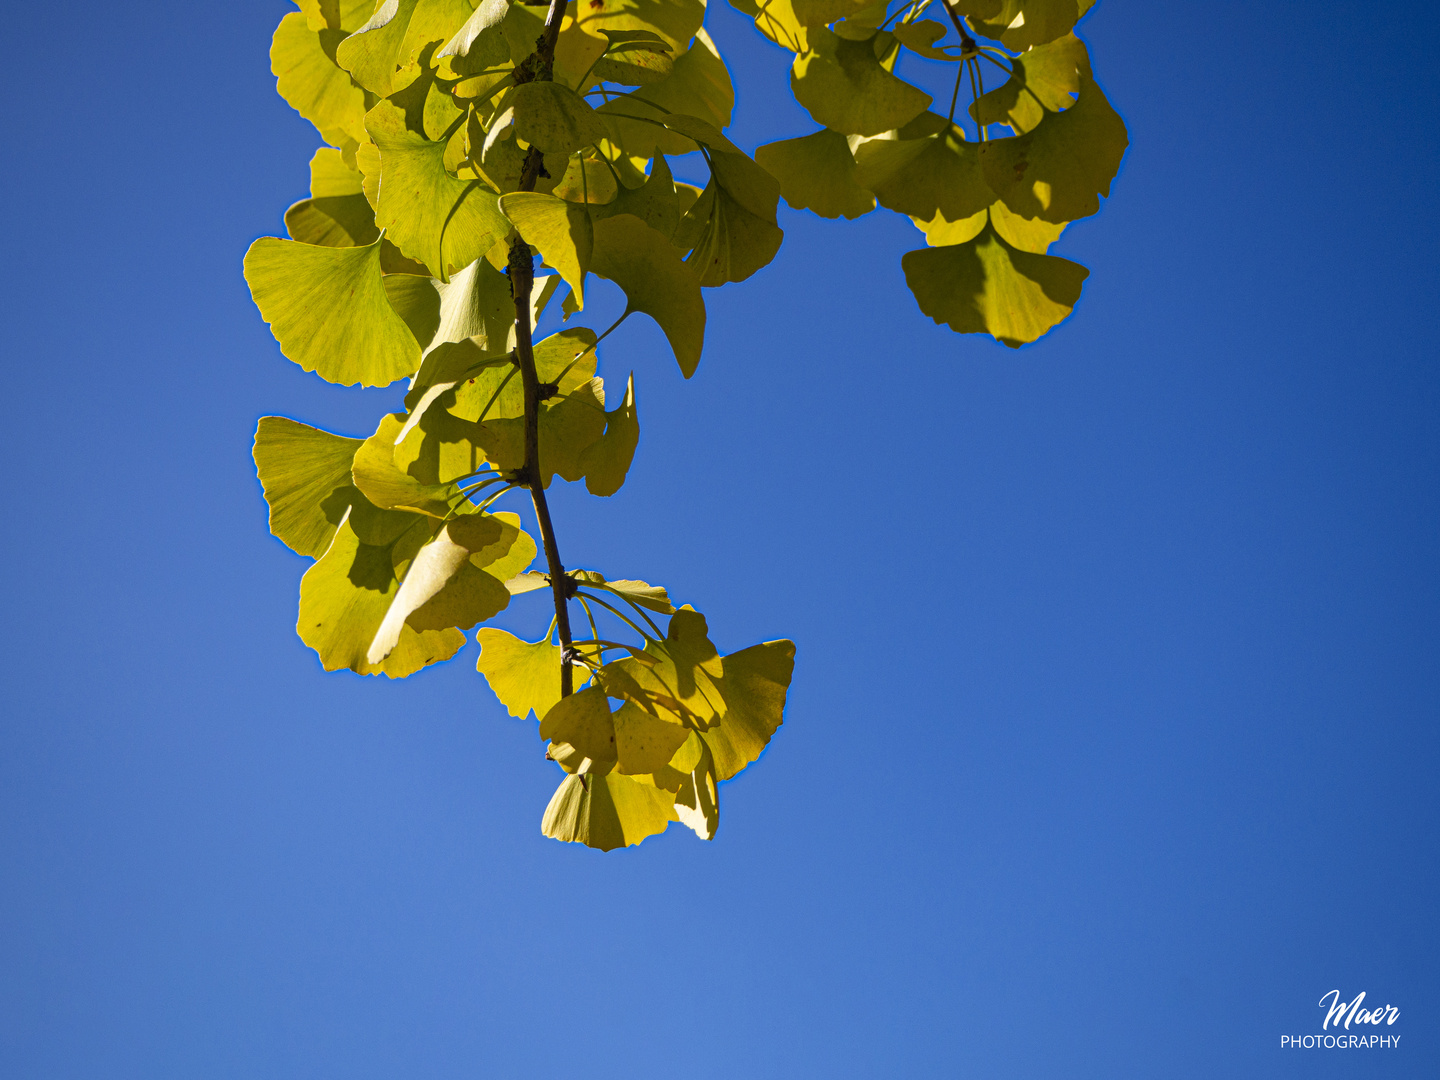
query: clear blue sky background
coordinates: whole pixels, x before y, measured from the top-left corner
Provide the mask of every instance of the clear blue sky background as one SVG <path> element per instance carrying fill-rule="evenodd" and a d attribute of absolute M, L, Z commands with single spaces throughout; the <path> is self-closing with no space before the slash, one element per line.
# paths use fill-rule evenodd
<path fill-rule="evenodd" d="M 937 1077 L 1434 1077 L 1440 1070 L 1437 670 L 1437 87 L 1433 5 L 1100 3 L 1083 25 L 1101 79 L 1131 128 L 1132 148 L 1110 204 L 1057 247 L 1093 270 L 1077 315 L 1038 346 L 1017 353 L 935 327 L 916 310 L 897 263 L 920 235 L 894 214 L 835 224 L 785 210 L 782 255 L 751 281 L 710 294 L 707 351 L 696 379 L 683 383 L 652 326 L 627 327 L 602 354 L 603 373 L 637 372 L 644 437 L 628 486 L 609 503 L 560 491 L 556 511 L 568 561 L 660 582 L 707 613 L 722 650 L 787 635 L 800 647 L 787 721 L 761 762 L 725 789 L 720 839 L 707 845 L 681 829 L 609 857 L 542 839 L 537 822 L 558 777 L 531 726 L 505 717 L 473 670 L 475 652 L 400 684 L 325 673 L 292 633 L 302 561 L 269 537 L 248 451 L 256 417 L 275 412 L 362 436 L 400 393 L 327 387 L 281 358 L 244 289 L 241 254 L 304 190 L 314 135 L 275 94 L 266 51 L 282 0 L 251 3 L 11 4 L 0 28 L 7 64 L 3 347 L 10 389 L 0 713 L 0 1074 L 8 1078 Z M 708 21 L 740 85 L 736 138 L 747 146 L 812 130 L 785 91 L 785 56 L 720 3 Z M 1400 1008 L 1398 1051 L 1281 1051 L 1279 1036 L 1319 1030 L 1318 997 L 1331 989 Z M 536 634 L 544 605 L 525 601 L 500 621 Z"/>

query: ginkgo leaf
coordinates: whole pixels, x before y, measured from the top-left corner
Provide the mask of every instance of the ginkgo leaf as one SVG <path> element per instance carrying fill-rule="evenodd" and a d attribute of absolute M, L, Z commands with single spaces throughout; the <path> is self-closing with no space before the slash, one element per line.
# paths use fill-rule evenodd
<path fill-rule="evenodd" d="M 297 553 L 317 559 L 323 555 L 357 494 L 351 479 L 351 462 L 363 441 L 335 435 L 283 417 L 269 416 L 260 418 L 255 435 L 253 455 L 269 511 L 270 532 Z"/>
<path fill-rule="evenodd" d="M 501 196 L 500 208 L 526 242 L 539 250 L 546 263 L 557 271 L 575 293 L 577 308 L 583 308 L 584 284 L 594 246 L 594 232 L 590 215 L 585 206 L 567 202 L 552 195 L 518 192 Z"/>
<path fill-rule="evenodd" d="M 730 0 L 731 6 L 754 19 L 757 28 L 769 39 L 795 53 L 805 52 L 808 47 L 808 36 L 805 26 L 801 24 L 793 9 L 792 0 Z"/>
<path fill-rule="evenodd" d="M 427 276 L 404 273 L 387 273 L 383 279 L 386 294 L 392 306 L 406 324 L 422 349 L 428 349 L 434 340 L 440 321 L 440 299 L 436 290 L 437 283 Z"/>
<path fill-rule="evenodd" d="M 287 231 L 293 240 L 313 245 L 346 247 L 365 246 L 375 243 L 379 236 L 379 231 L 375 224 L 373 210 L 362 194 L 334 197 L 312 198 L 300 201 L 287 209 L 284 218 Z"/>
<path fill-rule="evenodd" d="M 568 154 L 598 142 L 605 137 L 604 125 L 592 107 L 567 86 L 551 81 L 525 83 L 516 88 L 510 100 L 514 113 L 515 132 L 518 137 L 548 154 Z"/>
<path fill-rule="evenodd" d="M 690 46 L 675 59 L 670 75 L 663 80 L 638 90 L 629 97 L 660 106 L 667 114 L 687 115 L 705 120 L 723 129 L 730 124 L 735 98 L 730 74 L 714 43 L 704 29 L 698 29 Z"/>
<path fill-rule="evenodd" d="M 725 712 L 720 724 L 702 733 L 701 737 L 713 755 L 716 777 L 720 780 L 731 779 L 758 758 L 782 722 L 788 688 L 793 674 L 795 646 L 790 640 L 779 640 L 756 645 L 724 657 L 720 691 L 725 704 Z"/>
<path fill-rule="evenodd" d="M 971 19 L 971 25 L 978 34 L 1001 41 L 1011 51 L 1020 52 L 1055 39 L 1068 32 L 1095 0 L 1000 0 L 999 4 L 987 4 L 988 8 L 999 8 L 992 13 L 988 11 L 981 17 Z"/>
<path fill-rule="evenodd" d="M 255 301 L 287 357 L 330 382 L 347 385 L 384 386 L 417 370 L 421 352 L 413 335 L 389 302 L 380 276 L 380 242 L 363 247 L 325 247 L 263 237 L 253 243 L 245 258 L 245 276 Z"/>
<path fill-rule="evenodd" d="M 673 795 L 644 782 L 613 772 L 601 775 L 593 772 L 585 775 L 567 775 L 546 808 L 541 827 L 543 835 L 565 842 L 576 842 L 605 851 L 638 844 L 650 836 L 663 832 L 673 817 Z"/>
<path fill-rule="evenodd" d="M 690 243 L 693 229 L 687 230 L 687 222 L 699 226 L 687 264 L 695 268 L 702 286 L 714 287 L 733 281 L 743 280 L 773 260 L 784 237 L 775 221 L 780 189 L 774 178 L 742 153 L 714 153 L 711 157 L 712 180 L 677 230 L 676 241 L 682 245 Z"/>
<path fill-rule="evenodd" d="M 691 829 L 700 839 L 713 840 L 718 828 L 719 813 L 718 800 L 718 778 L 716 774 L 714 757 L 707 742 L 697 734 L 690 734 L 691 744 L 667 768 L 667 772 L 673 770 L 677 775 L 679 781 L 675 789 L 674 813 L 680 822 Z"/>
<path fill-rule="evenodd" d="M 945 47 L 936 47 L 935 43 L 949 32 L 949 28 L 942 23 L 932 20 L 921 20 L 913 22 L 901 22 L 893 28 L 894 37 L 906 48 L 926 58 L 943 61 L 957 61 L 961 59 L 956 45 Z M 948 53 L 945 48 L 956 50 Z"/>
<path fill-rule="evenodd" d="M 598 762 L 613 762 L 617 761 L 615 731 L 611 711 L 606 694 L 597 687 L 591 687 L 561 699 L 546 712 L 540 721 L 539 734 L 542 739 L 567 744 L 584 756 Z"/>
<path fill-rule="evenodd" d="M 618 408 L 605 414 L 605 427 L 603 435 L 583 451 L 580 463 L 587 489 L 592 495 L 611 496 L 623 485 L 638 444 L 639 428 L 634 395 L 634 376 L 632 371 L 622 403 Z"/>
<path fill-rule="evenodd" d="M 334 61 L 335 48 L 346 35 L 342 30 L 312 30 L 302 12 L 292 12 L 283 17 L 274 35 L 270 52 L 271 68 L 277 79 L 277 91 L 292 107 L 315 126 L 325 140 L 335 146 L 362 141 L 364 137 L 363 119 L 365 110 L 364 93 Z"/>
<path fill-rule="evenodd" d="M 576 570 L 569 575 L 580 585 L 603 589 L 645 608 L 664 614 L 672 614 L 676 611 L 671 602 L 666 589 L 640 580 L 626 579 L 610 581 L 596 571 Z"/>
<path fill-rule="evenodd" d="M 792 8 L 796 19 L 800 25 L 807 27 L 820 27 L 857 13 L 870 5 L 873 0 L 792 0 Z"/>
<path fill-rule="evenodd" d="M 419 0 L 382 0 L 368 21 L 341 42 L 336 51 L 336 63 L 353 77 L 355 82 L 382 98 L 388 97 L 393 90 L 394 76 L 401 62 L 398 58 L 413 13 Z"/>
<path fill-rule="evenodd" d="M 607 31 L 648 31 L 669 44 L 675 53 L 679 53 L 700 30 L 705 12 L 704 0 L 606 0 L 601 4 L 577 5 L 576 19 L 586 31 L 593 34 L 602 34 Z"/>
<path fill-rule="evenodd" d="M 617 771 L 627 775 L 651 774 L 665 767 L 691 734 L 685 727 L 650 715 L 631 702 L 625 702 L 611 716 L 614 755 L 617 761 Z"/>
<path fill-rule="evenodd" d="M 533 713 L 536 718 L 544 717 L 560 699 L 560 666 L 564 649 L 545 638 L 535 643 L 526 642 L 503 630 L 486 627 L 475 632 L 482 650 L 476 667 L 511 716 L 522 720 Z"/>
<path fill-rule="evenodd" d="M 401 251 L 428 267 L 432 276 L 447 282 L 450 272 L 467 267 L 508 234 L 510 225 L 498 208 L 497 197 L 475 181 L 464 181 L 450 175 L 444 167 L 445 144 L 431 141 L 407 128 L 403 111 L 383 101 L 367 114 L 366 125 L 380 152 L 381 177 L 376 222 Z"/>
<path fill-rule="evenodd" d="M 1019 215 L 1055 223 L 1072 221 L 1098 212 L 1100 195 L 1107 196 L 1128 144 L 1125 126 L 1092 79 L 1081 73 L 1079 98 L 1062 113 L 1050 113 L 1032 130 L 1024 135 L 987 142 L 980 159 L 987 183 L 1008 206 Z"/>
<path fill-rule="evenodd" d="M 983 95 L 969 109 L 971 116 L 987 124 L 1004 123 L 1021 133 L 1032 131 L 1049 112 L 1059 112 L 1069 108 L 1080 90 L 1080 73 L 1089 74 L 1089 58 L 1084 44 L 1072 34 L 1066 34 L 1050 42 L 1035 47 L 1011 60 L 1012 72 L 1007 82 Z"/>
<path fill-rule="evenodd" d="M 449 41 L 473 14 L 469 0 L 382 0 L 369 20 L 341 43 L 336 51 L 336 62 L 353 76 L 356 82 L 382 98 L 388 97 L 408 84 L 416 76 L 411 64 L 429 45 L 439 46 Z"/>
<path fill-rule="evenodd" d="M 357 450 L 352 467 L 352 475 L 356 486 L 375 506 L 412 511 L 443 519 L 453 510 L 455 501 L 450 498 L 449 485 L 435 482 L 423 482 L 400 467 L 395 460 L 397 439 L 405 425 L 404 414 L 389 414 L 383 418 L 376 432 Z"/>
<path fill-rule="evenodd" d="M 364 675 L 381 674 L 401 679 L 429 664 L 449 659 L 465 642 L 465 634 L 455 629 L 419 631 L 407 625 L 401 628 L 396 646 L 380 664 L 370 664 L 367 652 L 399 586 L 397 563 L 402 568 L 429 535 L 429 519 L 411 515 L 391 514 L 381 520 L 388 526 L 393 518 L 414 519 L 402 533 L 383 530 L 362 542 L 352 525 L 353 510 L 339 526 L 325 554 L 302 577 L 297 631 L 303 642 L 316 651 L 325 670 L 350 669 Z"/>
<path fill-rule="evenodd" d="M 355 195 L 363 195 L 362 177 L 358 171 L 346 163 L 343 153 L 339 150 L 328 147 L 321 147 L 315 151 L 310 162 L 310 194 L 313 199 L 338 198 Z"/>
<path fill-rule="evenodd" d="M 872 136 L 901 127 L 930 106 L 931 96 L 891 74 L 878 59 L 871 41 L 849 41 L 822 27 L 809 28 L 809 51 L 797 56 L 791 71 L 791 87 L 797 101 L 806 108 L 817 123 L 842 133 Z"/>
<path fill-rule="evenodd" d="M 702 351 L 706 316 L 698 278 L 687 268 L 669 239 L 634 215 L 620 214 L 594 223 L 595 246 L 590 270 L 615 282 L 626 294 L 628 311 L 641 311 L 651 316 L 663 330 L 686 379 L 694 373 Z"/>
<path fill-rule="evenodd" d="M 613 171 L 603 162 L 590 157 L 574 156 L 569 159 L 566 169 L 550 193 L 567 201 L 595 206 L 612 203 L 619 192 Z"/>
<path fill-rule="evenodd" d="M 633 86 L 654 83 L 664 79 L 671 74 L 674 66 L 674 56 L 669 43 L 651 31 L 601 30 L 609 43 L 603 57 L 596 62 L 592 70 L 595 78 L 608 82 Z"/>
<path fill-rule="evenodd" d="M 375 8 L 375 0 L 296 0 L 297 5 L 305 15 L 312 29 L 318 31 L 323 29 L 344 30 L 347 34 L 365 23 Z"/>
<path fill-rule="evenodd" d="M 1002 239 L 990 225 L 974 239 L 964 244 L 913 251 L 901 258 L 906 279 L 923 313 L 961 333 L 983 332 L 1012 347 L 1037 340 L 1071 313 L 1088 272 L 1083 266 L 1058 257 L 1022 251 Z"/>
<path fill-rule="evenodd" d="M 499 581 L 474 565 L 471 555 L 495 545 L 503 531 L 501 524 L 486 514 L 471 514 L 450 519 L 411 559 L 402 581 L 368 649 L 366 660 L 373 665 L 381 662 L 396 646 L 406 622 L 418 616 L 420 629 L 467 628 L 496 614 L 508 604 L 510 594 Z"/>
<path fill-rule="evenodd" d="M 1045 254 L 1051 244 L 1055 242 L 1067 226 L 1067 222 L 1053 223 L 1038 219 L 1028 219 L 1014 213 L 1002 202 L 998 201 L 990 206 L 990 220 L 1000 237 L 1022 251 Z"/>
<path fill-rule="evenodd" d="M 776 179 L 787 203 L 795 209 L 807 209 L 823 217 L 852 219 L 869 212 L 875 205 L 875 196 L 856 182 L 856 164 L 845 136 L 826 128 L 810 135 L 757 147 L 755 161 Z"/>
<path fill-rule="evenodd" d="M 471 338 L 482 351 L 499 354 L 513 347 L 515 309 L 507 277 L 481 258 L 454 274 L 448 283 L 437 283 L 435 287 L 439 298 L 439 322 L 434 338 L 436 342 L 460 342 Z"/>
<path fill-rule="evenodd" d="M 614 199 L 604 205 L 591 208 L 596 220 L 621 214 L 629 214 L 639 218 L 667 238 L 673 237 L 681 217 L 694 202 L 696 193 L 687 186 L 676 184 L 668 164 L 662 155 L 656 154 L 649 174 L 638 188 L 620 188 Z"/>
<path fill-rule="evenodd" d="M 509 48 L 501 28 L 504 19 L 510 7 L 508 0 L 481 0 L 474 12 L 450 40 L 434 54 L 436 62 L 447 57 L 451 58 L 451 70 L 458 75 L 473 74 L 509 60 Z"/>
<path fill-rule="evenodd" d="M 983 211 L 995 198 L 982 173 L 980 144 L 965 141 L 959 130 L 936 117 L 944 127 L 939 132 L 921 138 L 868 140 L 860 144 L 855 151 L 857 183 L 873 192 L 882 206 L 926 221 L 938 214 L 953 222 Z"/>

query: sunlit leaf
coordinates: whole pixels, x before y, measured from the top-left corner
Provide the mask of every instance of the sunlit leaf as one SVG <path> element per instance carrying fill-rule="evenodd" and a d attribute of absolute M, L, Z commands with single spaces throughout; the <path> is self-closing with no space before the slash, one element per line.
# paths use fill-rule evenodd
<path fill-rule="evenodd" d="M 648 837 L 665 831 L 673 812 L 673 795 L 652 785 L 615 772 L 602 774 L 567 775 L 547 807 L 541 825 L 543 835 L 566 842 L 577 842 L 605 851 L 638 844 Z"/>
<path fill-rule="evenodd" d="M 679 782 L 675 795 L 674 812 L 679 821 L 691 829 L 700 839 L 713 840 L 718 828 L 719 813 L 718 800 L 718 779 L 716 774 L 714 758 L 709 745 L 700 735 L 691 734 L 695 753 L 686 756 L 695 760 L 669 766 L 679 774 Z"/>
<path fill-rule="evenodd" d="M 1017 215 L 1055 223 L 1072 221 L 1098 212 L 1100 195 L 1107 195 L 1129 142 L 1124 124 L 1092 79 L 1081 74 L 1079 99 L 1063 113 L 1048 113 L 1033 130 L 1024 135 L 988 142 L 980 160 L 989 185 Z"/>
<path fill-rule="evenodd" d="M 594 109 L 571 89 L 558 82 L 526 82 L 517 88 L 510 99 L 514 114 L 515 134 L 547 154 L 568 154 L 598 142 L 605 137 L 605 128 Z"/>
<path fill-rule="evenodd" d="M 437 61 L 449 56 L 451 69 L 457 75 L 473 74 L 509 60 L 509 48 L 502 31 L 501 26 L 510 6 L 507 0 L 481 0 L 474 12 L 456 33 L 434 56 Z"/>
<path fill-rule="evenodd" d="M 455 501 L 449 498 L 449 485 L 433 481 L 425 482 L 403 469 L 395 460 L 395 447 L 406 422 L 403 414 L 389 414 L 383 418 L 378 429 L 356 452 L 352 469 L 352 475 L 356 486 L 376 506 L 417 512 L 444 519 L 454 507 Z M 423 473 L 423 466 L 415 471 Z"/>
<path fill-rule="evenodd" d="M 908 49 L 926 58 L 943 61 L 956 61 L 960 60 L 958 44 L 945 47 L 938 47 L 934 44 L 949 32 L 949 27 L 935 20 L 920 20 L 913 22 L 903 22 L 895 26 L 892 31 L 896 39 Z M 947 52 L 947 48 L 956 51 Z"/>
<path fill-rule="evenodd" d="M 625 702 L 612 715 L 613 748 L 618 772 L 630 775 L 651 774 L 665 767 L 691 734 L 687 728 L 651 715 L 630 702 Z"/>
<path fill-rule="evenodd" d="M 1095 0 L 1000 0 L 996 3 L 983 4 L 985 9 L 981 17 L 971 18 L 971 24 L 976 32 L 986 37 L 999 40 L 1012 51 L 1020 52 L 1067 34 Z"/>
<path fill-rule="evenodd" d="M 880 64 L 871 41 L 849 41 L 822 27 L 811 27 L 808 32 L 810 50 L 796 57 L 791 74 L 791 84 L 796 100 L 807 109 L 816 122 L 841 133 L 871 136 L 897 129 L 927 109 L 933 99 L 929 95 L 893 75 Z"/>
<path fill-rule="evenodd" d="M 430 518 L 392 512 L 379 519 L 387 528 L 378 529 L 362 543 L 351 522 L 354 511 L 340 524 L 325 555 L 308 570 L 301 581 L 298 634 L 317 653 L 325 670 L 348 668 L 361 674 L 381 674 L 400 679 L 429 664 L 448 659 L 464 645 L 465 635 L 457 629 L 419 631 L 407 625 L 401 627 L 396 646 L 380 664 L 370 664 L 367 652 L 399 587 L 399 574 L 430 534 Z M 405 528 L 397 534 L 390 526 L 397 517 Z"/>
<path fill-rule="evenodd" d="M 587 489 L 594 496 L 612 496 L 623 484 L 638 444 L 639 428 L 634 395 L 634 377 L 631 373 L 623 400 L 619 407 L 605 413 L 605 427 L 603 436 L 584 450 L 580 463 Z"/>
<path fill-rule="evenodd" d="M 593 158 L 574 156 L 569 159 L 566 169 L 551 191 L 553 195 L 571 202 L 588 204 L 593 206 L 612 203 L 618 193 L 618 186 L 613 172 L 606 164 Z"/>
<path fill-rule="evenodd" d="M 808 209 L 823 217 L 853 219 L 870 211 L 875 205 L 874 195 L 856 182 L 856 164 L 845 136 L 824 128 L 810 135 L 757 147 L 755 161 L 776 179 L 787 203 L 797 209 Z"/>
<path fill-rule="evenodd" d="M 773 260 L 784 237 L 775 220 L 780 188 L 774 177 L 741 153 L 714 153 L 711 157 L 712 180 L 677 230 L 677 240 L 683 244 L 692 242 L 685 222 L 700 226 L 687 264 L 695 268 L 703 286 L 712 287 L 743 280 Z"/>
<path fill-rule="evenodd" d="M 920 138 L 867 140 L 859 145 L 855 152 L 857 183 L 873 192 L 882 206 L 926 221 L 938 214 L 953 222 L 983 211 L 995 198 L 982 173 L 980 145 L 965 141 L 957 128 L 945 124 L 943 117 L 935 117 L 941 130 Z"/>
<path fill-rule="evenodd" d="M 688 379 L 696 370 L 702 349 L 706 316 L 698 278 L 687 268 L 668 238 L 634 215 L 621 214 L 595 222 L 595 246 L 590 270 L 615 282 L 627 295 L 627 310 L 644 312 L 654 318 L 668 339 L 683 374 Z"/>
<path fill-rule="evenodd" d="M 343 30 L 347 33 L 352 32 L 366 22 L 376 6 L 375 0 L 296 0 L 297 5 L 305 15 L 312 30 L 318 31 L 324 29 Z"/>
<path fill-rule="evenodd" d="M 653 32 L 642 31 L 602 30 L 609 43 L 606 54 L 594 64 L 593 74 L 598 79 L 623 85 L 644 85 L 657 82 L 667 77 L 673 69 L 674 59 L 670 44 Z"/>
<path fill-rule="evenodd" d="M 680 53 L 700 30 L 705 11 L 704 0 L 605 0 L 599 5 L 588 0 L 577 6 L 576 19 L 587 32 L 598 35 L 607 31 L 649 31 L 668 43 L 674 53 Z"/>
<path fill-rule="evenodd" d="M 1089 270 L 1066 259 L 1022 251 L 1005 241 L 988 225 L 976 238 L 964 244 L 911 251 L 901 259 L 907 281 L 923 313 L 961 333 L 984 332 L 1012 347 L 1037 340 L 1070 314 L 1079 297 Z"/>
<path fill-rule="evenodd" d="M 305 199 L 291 206 L 285 213 L 285 223 L 287 231 L 293 240 L 312 245 L 350 247 L 371 245 L 379 238 L 379 231 L 374 222 L 374 213 L 362 193 L 344 196 Z"/>
<path fill-rule="evenodd" d="M 682 215 L 694 202 L 695 194 L 688 186 L 676 184 L 668 164 L 662 155 L 656 154 L 649 175 L 638 188 L 621 188 L 613 200 L 591 210 L 597 219 L 623 214 L 633 215 L 668 238 L 673 237 Z"/>
<path fill-rule="evenodd" d="M 792 0 L 792 6 L 796 20 L 804 27 L 820 27 L 861 11 L 870 4 L 873 0 Z"/>
<path fill-rule="evenodd" d="M 471 514 L 450 519 L 411 559 L 401 584 L 368 649 L 366 660 L 373 665 L 380 662 L 395 648 L 407 621 L 419 630 L 467 628 L 500 612 L 508 603 L 510 595 L 501 582 L 475 565 L 473 555 L 496 545 L 503 533 L 503 524 L 486 514 Z"/>
<path fill-rule="evenodd" d="M 498 208 L 496 195 L 484 190 L 477 181 L 464 181 L 450 175 L 444 167 L 444 144 L 430 141 L 407 128 L 402 111 L 383 101 L 367 114 L 366 125 L 380 151 L 381 177 L 376 222 L 401 251 L 428 267 L 432 276 L 447 281 L 450 273 L 468 266 L 508 234 L 510 225 Z"/>
<path fill-rule="evenodd" d="M 274 34 L 270 54 L 272 72 L 277 76 L 277 90 L 285 100 L 320 131 L 322 138 L 336 147 L 364 140 L 364 93 L 334 61 L 335 49 L 345 36 L 342 30 L 312 30 L 302 12 L 292 12 L 282 19 Z"/>
<path fill-rule="evenodd" d="M 518 192 L 501 196 L 500 208 L 527 243 L 537 248 L 547 264 L 557 270 L 576 295 L 578 308 L 583 308 L 584 284 L 594 246 L 594 232 L 590 215 L 585 206 L 567 202 L 552 195 Z"/>
<path fill-rule="evenodd" d="M 310 162 L 310 194 L 313 199 L 338 198 L 355 195 L 363 195 L 362 178 L 359 172 L 347 164 L 342 151 L 322 146 L 314 152 Z"/>
<path fill-rule="evenodd" d="M 1069 108 L 1080 90 L 1080 73 L 1089 74 L 1088 54 L 1083 43 L 1071 33 L 1036 47 L 1012 59 L 1012 76 L 999 87 L 986 93 L 970 106 L 970 115 L 986 124 L 1004 123 L 1021 133 L 1032 131 L 1048 112 L 1059 112 Z"/>
<path fill-rule="evenodd" d="M 283 417 L 261 417 L 255 434 L 253 455 L 269 511 L 270 532 L 298 554 L 318 558 L 324 554 L 356 494 L 351 477 L 351 462 L 363 441 L 335 435 Z"/>
<path fill-rule="evenodd" d="M 805 26 L 801 24 L 792 6 L 792 0 L 729 0 L 732 6 L 753 18 L 758 29 L 771 40 L 795 53 L 805 52 L 808 47 L 808 36 Z"/>
<path fill-rule="evenodd" d="M 476 667 L 511 716 L 522 720 L 532 713 L 537 719 L 545 716 L 560 699 L 560 667 L 563 650 L 546 639 L 532 643 L 524 641 L 502 630 L 488 627 L 475 632 L 482 651 Z"/>
<path fill-rule="evenodd" d="M 674 614 L 675 610 L 664 587 L 633 579 L 625 579 L 610 581 L 598 572 L 589 570 L 576 570 L 569 575 L 579 584 L 587 587 L 598 588 L 614 594 L 650 610 L 665 614 Z"/>
<path fill-rule="evenodd" d="M 380 243 L 350 248 L 317 246 L 266 237 L 254 242 L 245 258 L 245 276 L 257 305 L 288 358 L 332 383 L 384 386 L 417 370 L 421 351 L 412 333 L 388 302 L 380 273 Z"/>
<path fill-rule="evenodd" d="M 449 282 L 436 284 L 440 307 L 440 317 L 434 340 L 438 342 L 459 342 L 473 338 L 478 347 L 489 353 L 502 353 L 513 347 L 515 311 L 508 278 L 481 258 L 453 275 Z"/>

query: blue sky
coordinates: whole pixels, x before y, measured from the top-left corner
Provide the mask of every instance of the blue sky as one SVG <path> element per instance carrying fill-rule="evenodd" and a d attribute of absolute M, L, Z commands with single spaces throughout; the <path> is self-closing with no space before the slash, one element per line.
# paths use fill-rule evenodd
<path fill-rule="evenodd" d="M 653 326 L 628 324 L 602 347 L 602 375 L 636 371 L 643 440 L 627 486 L 609 502 L 558 487 L 553 500 L 566 561 L 661 583 L 705 612 L 722 651 L 785 635 L 800 645 L 787 721 L 760 762 L 725 788 L 719 839 L 707 845 L 681 829 L 608 857 L 541 838 L 538 818 L 558 778 L 531 725 L 507 718 L 474 671 L 474 644 L 451 663 L 396 684 L 325 673 L 292 633 L 301 560 L 269 536 L 248 449 L 257 416 L 276 413 L 363 435 L 401 393 L 326 386 L 281 358 L 245 291 L 239 260 L 304 190 L 314 134 L 275 94 L 266 53 L 281 1 L 230 5 L 81 3 L 62 29 L 44 5 L 15 6 L 1 28 L 15 88 L 5 113 L 4 349 L 12 393 L 0 730 L 0 1075 L 19 1078 L 694 1077 L 1432 1077 L 1440 1067 L 1437 839 L 1440 376 L 1436 368 L 1436 12 L 1427 4 L 1233 5 L 1102 0 L 1081 28 L 1133 144 L 1110 203 L 1055 248 L 1093 271 L 1074 318 L 1019 353 L 934 326 L 916 310 L 897 263 L 921 236 L 895 214 L 832 223 L 782 208 L 783 252 L 753 280 L 710 293 L 707 353 L 685 383 Z M 813 130 L 787 94 L 785 56 L 719 4 L 707 21 L 739 85 L 735 139 L 747 147 Z M 1279 1036 L 1318 1031 L 1329 990 L 1399 1007 L 1399 1050 L 1280 1050 Z M 499 622 L 534 637 L 545 619 L 541 603 L 516 602 Z"/>

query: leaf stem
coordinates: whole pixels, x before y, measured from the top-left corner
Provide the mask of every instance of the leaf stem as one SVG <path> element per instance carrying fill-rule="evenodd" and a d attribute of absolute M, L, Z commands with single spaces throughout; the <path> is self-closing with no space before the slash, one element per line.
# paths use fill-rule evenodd
<path fill-rule="evenodd" d="M 625 615 L 622 611 L 601 598 L 590 593 L 579 594 L 601 605 L 623 621 L 639 634 L 645 641 L 659 641 L 659 638 L 652 638 L 639 626 Z"/>

